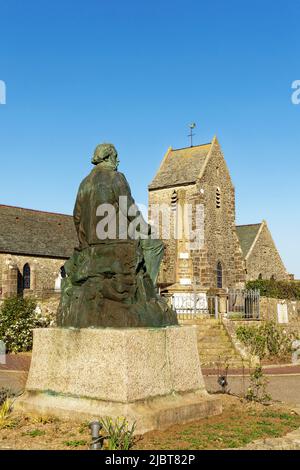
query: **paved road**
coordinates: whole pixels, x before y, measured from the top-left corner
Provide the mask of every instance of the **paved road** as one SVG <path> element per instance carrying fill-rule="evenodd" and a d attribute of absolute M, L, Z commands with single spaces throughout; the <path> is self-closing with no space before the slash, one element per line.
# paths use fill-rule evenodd
<path fill-rule="evenodd" d="M 300 407 L 300 366 L 279 366 L 277 367 L 272 367 L 264 368 L 264 372 L 267 379 L 268 380 L 267 391 L 275 401 L 280 401 L 292 405 L 296 407 Z M 242 374 L 242 371 L 230 371 L 227 377 L 228 385 L 231 393 L 241 396 L 244 396 L 249 384 L 249 374 Z M 203 370 L 204 379 L 208 391 L 213 392 L 220 391 L 220 387 L 217 382 L 218 376 L 215 371 L 211 370 Z"/>

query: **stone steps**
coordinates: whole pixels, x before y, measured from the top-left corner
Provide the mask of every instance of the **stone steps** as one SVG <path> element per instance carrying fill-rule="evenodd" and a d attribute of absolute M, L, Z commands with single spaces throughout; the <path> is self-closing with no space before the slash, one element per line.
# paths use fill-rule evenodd
<path fill-rule="evenodd" d="M 231 368 L 240 368 L 243 364 L 242 359 L 234 347 L 223 324 L 213 318 L 207 318 L 199 320 L 186 320 L 181 323 L 186 324 L 195 324 L 197 327 L 197 342 L 201 365 L 207 367 L 217 367 L 224 368 L 228 363 Z"/>

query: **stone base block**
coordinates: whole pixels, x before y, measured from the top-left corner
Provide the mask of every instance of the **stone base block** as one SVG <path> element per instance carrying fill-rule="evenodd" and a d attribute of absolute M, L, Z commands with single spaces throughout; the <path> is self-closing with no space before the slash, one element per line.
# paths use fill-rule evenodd
<path fill-rule="evenodd" d="M 143 433 L 155 429 L 164 429 L 173 424 L 186 422 L 222 413 L 220 399 L 211 397 L 206 392 L 200 366 L 197 347 L 196 330 L 195 326 L 172 326 L 158 329 L 144 328 L 116 329 L 112 328 L 90 329 L 38 329 L 34 331 L 34 345 L 31 365 L 24 395 L 19 398 L 15 405 L 17 409 L 36 414 L 46 414 L 76 420 L 95 419 L 105 415 L 114 418 L 125 415 L 131 423 L 136 421 L 136 433 Z"/>

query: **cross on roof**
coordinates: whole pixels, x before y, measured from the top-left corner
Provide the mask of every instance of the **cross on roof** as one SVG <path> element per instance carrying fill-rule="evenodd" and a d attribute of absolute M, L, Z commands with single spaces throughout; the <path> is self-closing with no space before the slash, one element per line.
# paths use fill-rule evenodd
<path fill-rule="evenodd" d="M 190 134 L 187 136 L 190 137 L 191 142 L 190 147 L 193 147 L 193 135 L 194 137 L 195 133 L 193 133 L 193 130 L 196 126 L 196 124 L 194 123 L 192 123 L 189 125 L 190 129 Z"/>

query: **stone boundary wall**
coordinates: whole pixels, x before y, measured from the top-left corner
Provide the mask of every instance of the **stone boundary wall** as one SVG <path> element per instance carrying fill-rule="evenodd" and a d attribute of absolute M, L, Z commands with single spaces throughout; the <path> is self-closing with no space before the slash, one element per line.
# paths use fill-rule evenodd
<path fill-rule="evenodd" d="M 240 326 L 252 326 L 261 324 L 259 321 L 240 321 L 242 320 L 236 321 L 228 319 L 223 317 L 222 322 L 228 334 L 235 349 L 240 355 L 245 362 L 250 364 L 251 367 L 255 367 L 259 362 L 259 358 L 250 354 L 247 347 L 237 339 L 236 333 L 236 329 Z"/>
<path fill-rule="evenodd" d="M 261 297 L 260 300 L 260 316 L 261 320 L 270 321 L 274 321 L 286 329 L 296 329 L 300 334 L 300 301 L 295 301 L 284 299 L 277 299 L 273 298 Z M 287 321 L 281 321 L 285 319 L 280 317 L 280 313 L 278 313 L 278 309 L 283 309 L 287 311 Z"/>

